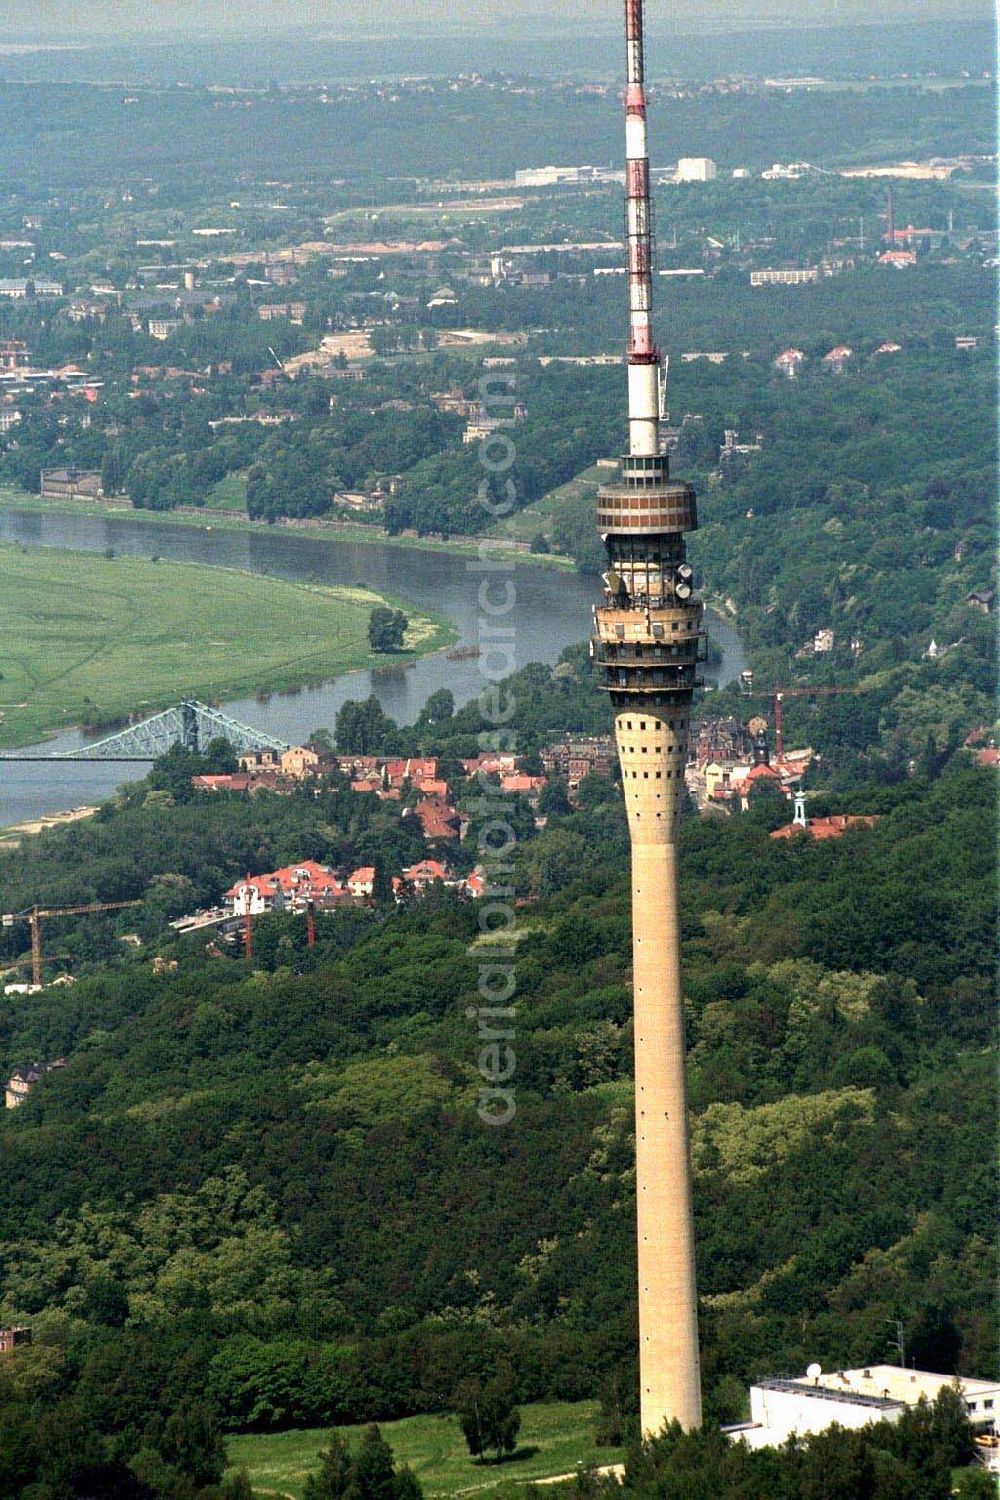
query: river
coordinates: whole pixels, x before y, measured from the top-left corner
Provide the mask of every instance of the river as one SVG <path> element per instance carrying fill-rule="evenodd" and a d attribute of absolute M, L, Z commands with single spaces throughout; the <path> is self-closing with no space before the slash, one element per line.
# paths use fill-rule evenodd
<path fill-rule="evenodd" d="M 480 625 L 479 588 L 483 575 L 471 571 L 467 558 L 452 553 L 275 530 L 213 530 L 120 517 L 5 509 L 0 510 L 0 541 L 89 552 L 114 548 L 115 553 L 223 566 L 300 582 L 364 586 L 446 619 L 456 628 L 460 645 L 477 645 Z M 353 672 L 318 687 L 225 703 L 228 714 L 291 743 L 300 743 L 318 726 L 332 727 L 341 703 L 375 694 L 388 714 L 399 723 L 412 723 L 431 692 L 449 687 L 460 707 L 483 688 L 482 664 L 475 656 L 457 660 L 440 651 L 407 665 Z M 587 638 L 597 582 L 564 569 L 527 564 L 515 568 L 516 605 L 502 623 L 512 628 L 514 666 L 534 661 L 553 663 L 566 646 Z M 0 768 L 0 828 L 54 811 L 99 801 L 140 770 L 120 763 L 12 763 Z M 722 649 L 722 663 L 709 675 L 722 686 L 737 677 L 747 661 L 733 624 L 714 615 L 709 622 L 712 636 Z M 34 748 L 43 753 L 78 748 L 86 742 L 80 733 L 70 731 Z"/>

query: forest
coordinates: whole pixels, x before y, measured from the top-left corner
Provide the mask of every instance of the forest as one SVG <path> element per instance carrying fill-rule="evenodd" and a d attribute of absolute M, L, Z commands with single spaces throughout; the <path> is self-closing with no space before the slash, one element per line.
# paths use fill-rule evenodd
<path fill-rule="evenodd" d="M 4 888 L 56 898 L 71 869 L 103 894 L 148 891 L 134 950 L 90 924 L 92 971 L 66 994 L 7 999 L 0 1029 L 3 1060 L 67 1058 L 1 1126 L 0 1221 L 18 1228 L 3 1247 L 3 1322 L 30 1322 L 35 1342 L 0 1379 L 7 1431 L 87 1412 L 88 1441 L 133 1470 L 181 1408 L 183 1388 L 202 1390 L 212 1430 L 330 1424 L 448 1409 L 458 1379 L 514 1367 L 520 1400 L 593 1397 L 632 1410 L 633 1279 L 627 841 L 616 787 L 591 778 L 581 808 L 522 825 L 514 881 L 525 897 L 517 953 L 517 1117 L 506 1131 L 485 1132 L 475 1113 L 476 1036 L 465 1015 L 475 987 L 477 913 L 443 892 L 410 909 L 321 915 L 316 948 L 307 950 L 302 919 L 263 920 L 254 974 L 164 930 L 177 905 L 214 897 L 247 863 L 372 850 L 393 831 L 351 794 L 198 805 L 140 787 L 90 825 L 44 835 L 4 861 Z M 884 1345 L 886 1318 L 902 1318 L 918 1365 L 988 1374 L 994 1369 L 991 1134 L 994 1110 L 990 933 L 994 800 L 990 777 L 956 752 L 941 772 L 869 791 L 878 824 L 823 846 L 771 841 L 768 829 L 788 815 L 766 801 L 738 821 L 684 819 L 682 841 L 683 924 L 705 1385 L 712 1420 L 739 1419 L 747 1381 L 760 1373 L 874 1362 Z"/>
<path fill-rule="evenodd" d="M 46 197 L 96 182 L 124 182 L 145 195 L 149 181 L 155 183 L 166 206 L 229 192 L 240 180 L 433 177 L 480 178 L 511 176 L 517 168 L 543 160 L 577 160 L 580 141 L 588 141 L 589 159 L 606 165 L 619 157 L 620 118 L 615 92 L 538 80 L 529 74 L 516 80 L 497 72 L 490 80 L 410 82 L 391 90 L 376 82 L 331 90 L 266 88 L 217 92 L 210 87 L 116 89 L 77 83 L 7 82 L 0 93 L 0 167 L 20 191 Z M 838 91 L 735 91 L 720 103 L 713 93 L 667 85 L 656 102 L 661 160 L 675 160 L 697 138 L 707 154 L 725 163 L 761 169 L 776 160 L 817 160 L 826 166 L 856 163 L 877 152 L 912 156 L 993 150 L 993 100 L 990 86 L 970 79 L 964 87 L 871 87 L 852 94 L 848 111 Z M 59 137 L 60 152 L 45 150 L 45 141 Z"/>

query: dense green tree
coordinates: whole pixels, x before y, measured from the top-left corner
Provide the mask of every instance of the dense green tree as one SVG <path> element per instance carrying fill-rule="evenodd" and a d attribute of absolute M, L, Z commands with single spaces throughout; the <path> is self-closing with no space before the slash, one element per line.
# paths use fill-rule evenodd
<path fill-rule="evenodd" d="M 335 735 L 338 749 L 343 753 L 373 754 L 386 752 L 386 741 L 396 727 L 385 714 L 376 698 L 372 696 L 363 702 L 346 701 L 337 714 Z"/>
<path fill-rule="evenodd" d="M 204 1404 L 196 1401 L 182 1404 L 166 1421 L 159 1447 L 163 1460 L 199 1488 L 221 1481 L 225 1463 L 225 1445 L 210 1408 Z"/>
<path fill-rule="evenodd" d="M 88 1319 L 98 1325 L 114 1328 L 123 1326 L 128 1316 L 128 1297 L 120 1282 L 108 1276 L 97 1276 L 87 1284 L 85 1291 L 85 1312 Z"/>
<path fill-rule="evenodd" d="M 513 1453 L 520 1428 L 520 1415 L 517 1409 L 513 1380 L 509 1369 L 484 1383 L 474 1379 L 462 1382 L 455 1392 L 454 1401 L 459 1423 L 471 1454 L 477 1458 L 493 1452 L 498 1462 Z"/>
<path fill-rule="evenodd" d="M 437 690 L 429 695 L 418 717 L 418 723 L 432 726 L 451 719 L 454 715 L 455 709 L 455 702 L 454 695 L 451 690 L 446 688 Z"/>
<path fill-rule="evenodd" d="M 331 1435 L 330 1446 L 320 1454 L 320 1467 L 317 1473 L 308 1476 L 304 1490 L 305 1500 L 340 1500 L 351 1492 L 354 1478 L 354 1464 L 345 1440 L 335 1431 Z"/>
<path fill-rule="evenodd" d="M 382 653 L 402 650 L 405 635 L 409 622 L 403 611 L 385 606 L 376 606 L 370 613 L 368 625 L 368 636 L 371 650 Z"/>

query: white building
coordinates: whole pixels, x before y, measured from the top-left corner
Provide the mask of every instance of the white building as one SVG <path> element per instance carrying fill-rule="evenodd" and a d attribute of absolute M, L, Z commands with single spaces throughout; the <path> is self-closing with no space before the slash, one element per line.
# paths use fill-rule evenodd
<path fill-rule="evenodd" d="M 807 174 L 811 169 L 807 162 L 794 162 L 789 164 L 774 163 L 771 168 L 762 171 L 761 175 L 764 180 L 796 180 Z"/>
<path fill-rule="evenodd" d="M 697 157 L 679 158 L 677 165 L 676 178 L 677 182 L 708 182 L 716 179 L 717 172 L 716 164 L 712 159 Z"/>
<path fill-rule="evenodd" d="M 519 187 L 545 187 L 593 181 L 595 177 L 595 168 L 591 166 L 563 166 L 549 165 L 544 167 L 515 170 L 515 185 Z"/>
<path fill-rule="evenodd" d="M 183 321 L 176 319 L 150 319 L 148 326 L 150 337 L 162 341 L 166 340 L 175 332 L 183 326 Z"/>
<path fill-rule="evenodd" d="M 750 272 L 750 282 L 752 287 L 767 285 L 799 285 L 819 281 L 819 269 L 815 267 L 806 268 L 766 268 Z"/>
<path fill-rule="evenodd" d="M 887 1365 L 824 1374 L 818 1365 L 812 1365 L 803 1377 L 795 1379 L 765 1379 L 750 1388 L 751 1422 L 727 1429 L 730 1436 L 755 1448 L 782 1445 L 794 1432 L 801 1436 L 822 1432 L 834 1424 L 853 1430 L 881 1420 L 897 1422 L 906 1408 L 917 1404 L 922 1397 L 931 1403 L 944 1387 L 957 1387 L 963 1399 L 973 1428 L 990 1428 L 1000 1404 L 1000 1382 L 944 1375 Z"/>
<path fill-rule="evenodd" d="M 778 355 L 774 362 L 774 366 L 781 374 L 790 379 L 796 379 L 806 358 L 804 352 L 797 349 L 791 348 Z"/>

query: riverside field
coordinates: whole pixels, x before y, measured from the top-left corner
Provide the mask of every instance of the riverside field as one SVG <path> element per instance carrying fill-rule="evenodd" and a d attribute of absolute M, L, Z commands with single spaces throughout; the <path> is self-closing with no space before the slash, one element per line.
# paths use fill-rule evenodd
<path fill-rule="evenodd" d="M 594 1437 L 598 1406 L 594 1400 L 574 1403 L 540 1403 L 521 1406 L 521 1426 L 516 1453 L 501 1464 L 477 1462 L 471 1458 L 454 1414 L 426 1415 L 379 1423 L 380 1430 L 392 1448 L 397 1465 L 409 1464 L 429 1497 L 461 1497 L 477 1495 L 522 1495 L 529 1484 L 573 1472 L 581 1465 L 618 1463 L 624 1456 L 622 1449 L 596 1447 Z M 308 1476 L 319 1469 L 319 1452 L 329 1445 L 329 1431 L 321 1428 L 273 1433 L 230 1435 L 226 1440 L 230 1467 L 246 1469 L 256 1494 L 278 1494 L 301 1500 Z M 351 1447 L 357 1446 L 363 1428 L 346 1426 L 338 1429 Z"/>
<path fill-rule="evenodd" d="M 304 585 L 233 570 L 178 563 L 0 545 L 0 749 L 12 749 L 74 725 L 110 726 L 132 715 L 153 712 L 187 696 L 218 701 L 322 681 L 388 660 L 371 652 L 367 637 L 368 614 L 383 599 L 365 589 Z M 450 643 L 454 635 L 441 621 L 411 614 L 404 654 L 422 654 Z"/>

